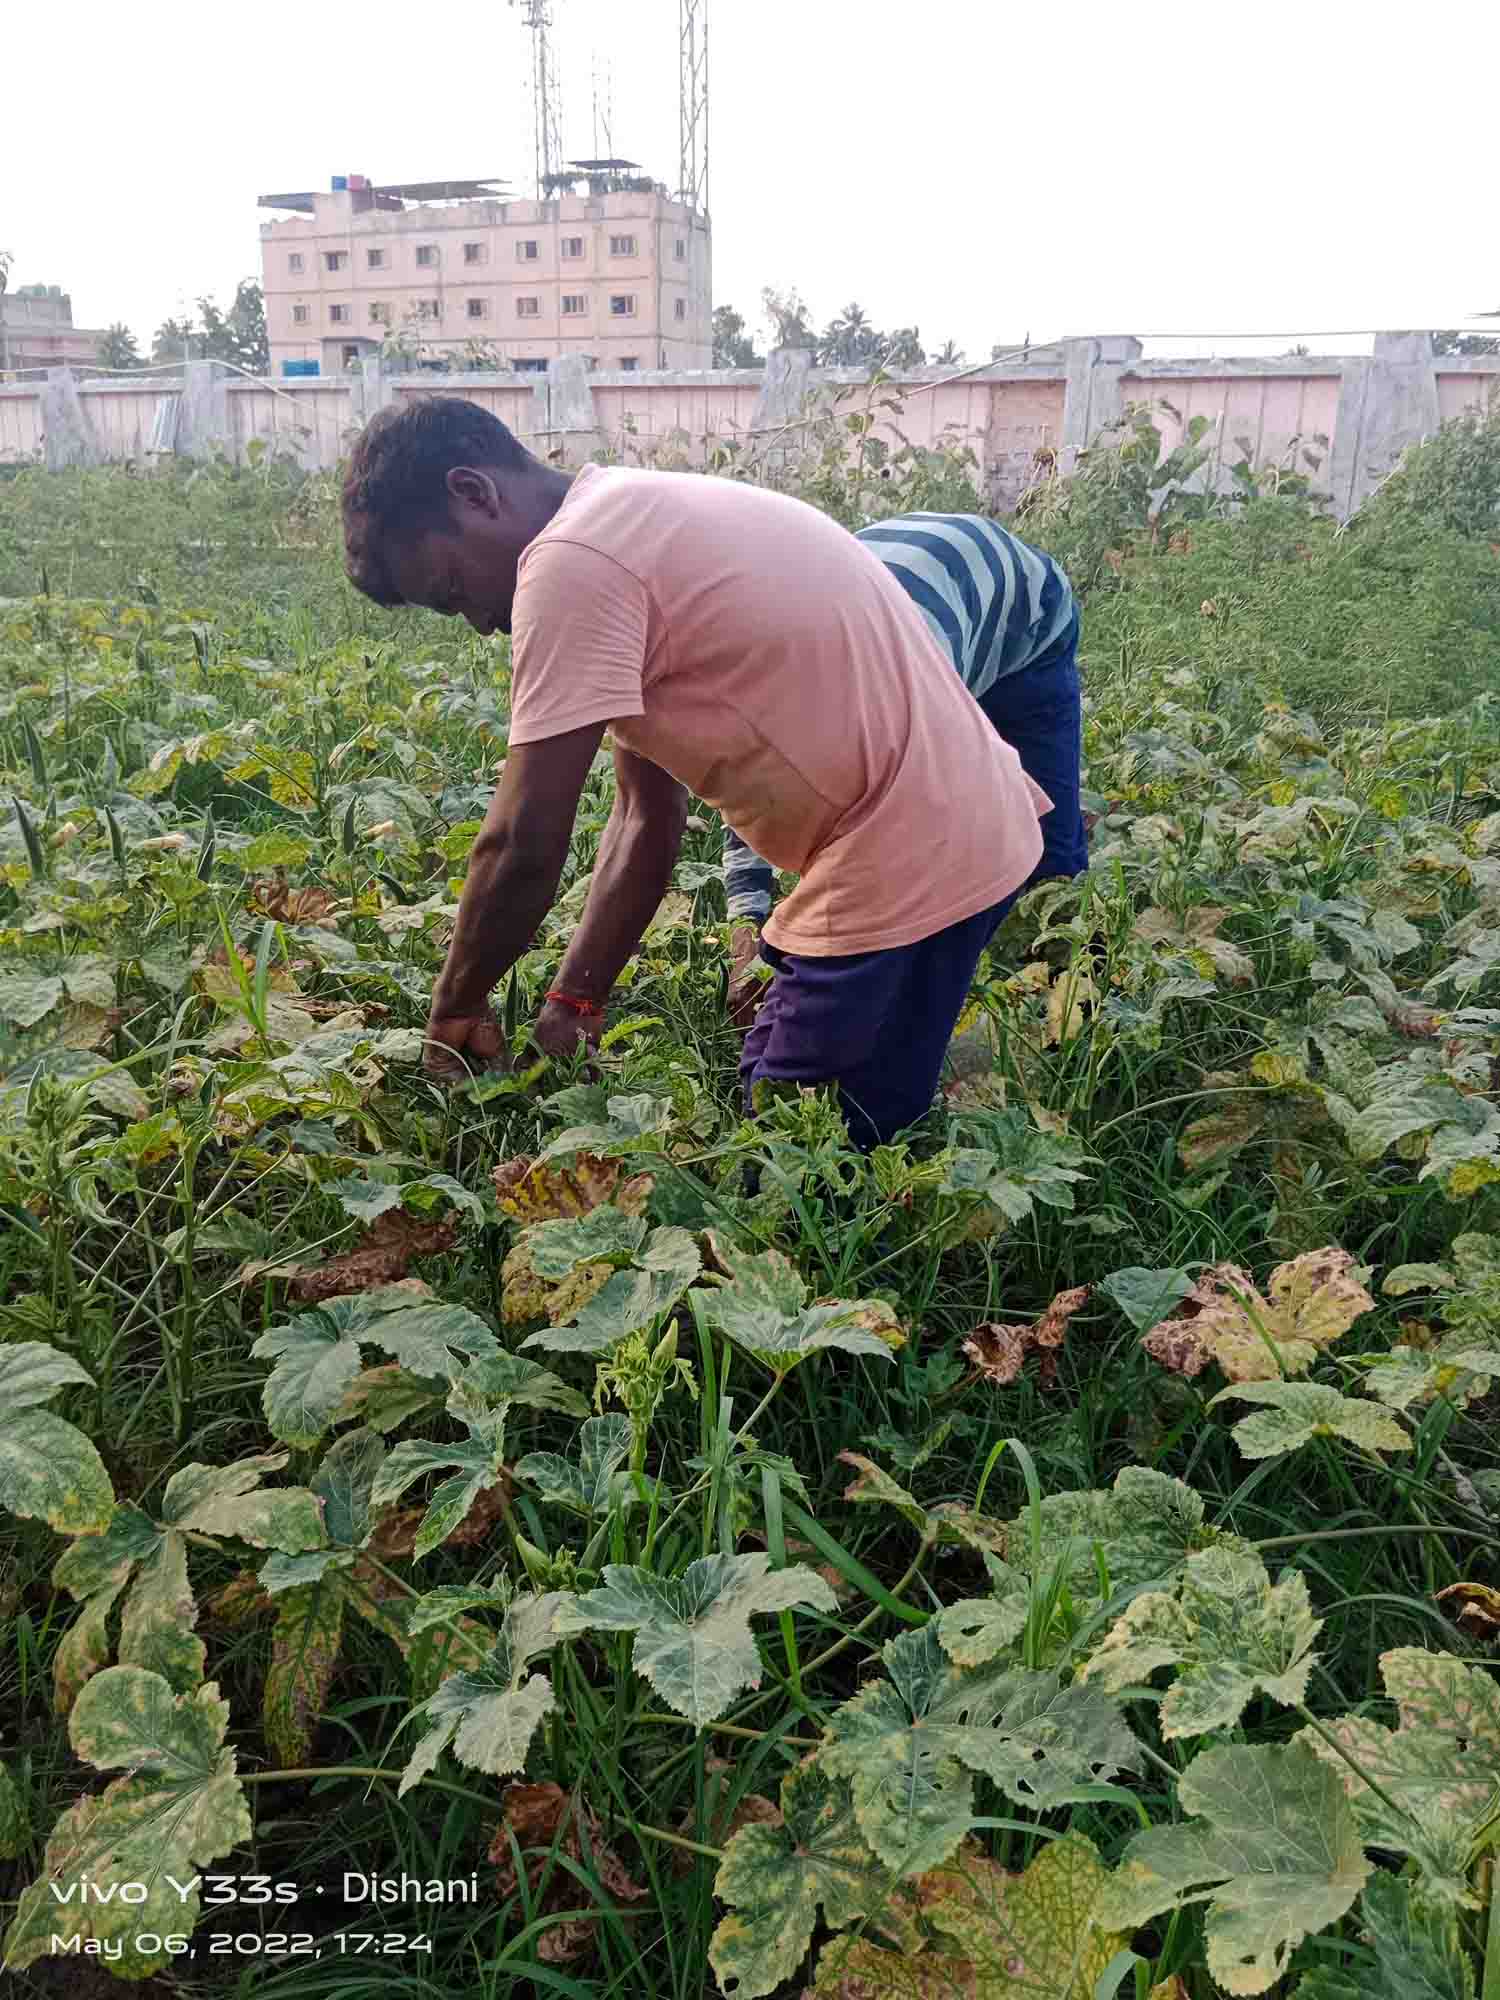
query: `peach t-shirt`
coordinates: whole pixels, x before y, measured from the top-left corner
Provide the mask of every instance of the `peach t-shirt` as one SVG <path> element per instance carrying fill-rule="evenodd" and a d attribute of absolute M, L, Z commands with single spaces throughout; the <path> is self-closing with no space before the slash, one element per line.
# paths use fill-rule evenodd
<path fill-rule="evenodd" d="M 1051 807 L 971 697 L 912 602 L 875 554 L 829 518 L 801 501 L 717 477 L 587 466 L 577 475 L 553 521 L 523 550 L 514 605 L 511 744 L 521 746 L 603 720 L 618 744 L 670 772 L 770 862 L 802 878 L 766 924 L 768 941 L 789 953 L 833 957 L 911 944 L 998 902 L 1027 879 L 1042 852 L 1038 815 Z"/>

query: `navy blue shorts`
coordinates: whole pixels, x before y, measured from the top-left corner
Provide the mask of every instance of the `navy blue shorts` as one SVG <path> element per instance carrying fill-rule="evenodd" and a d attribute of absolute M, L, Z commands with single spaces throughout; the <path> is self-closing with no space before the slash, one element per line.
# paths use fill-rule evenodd
<path fill-rule="evenodd" d="M 785 954 L 762 940 L 760 954 L 777 972 L 743 1047 L 740 1072 L 748 1111 L 754 1084 L 764 1081 L 837 1086 L 852 1137 L 863 1147 L 885 1142 L 929 1111 L 955 1024 L 966 1003 L 981 953 L 1015 896 L 909 946 L 837 958 Z M 1024 769 L 1054 802 L 1042 819 L 1044 854 L 1024 888 L 1049 877 L 1075 875 L 1087 867 L 1087 837 L 1080 800 L 1081 700 L 1076 655 L 1079 629 L 1078 620 L 1039 661 L 996 684 L 980 703 L 999 733 L 1014 746 Z"/>

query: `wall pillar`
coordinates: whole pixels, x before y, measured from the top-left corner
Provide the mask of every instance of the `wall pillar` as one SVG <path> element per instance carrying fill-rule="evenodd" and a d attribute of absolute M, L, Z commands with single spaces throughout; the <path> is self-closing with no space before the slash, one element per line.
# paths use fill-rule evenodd
<path fill-rule="evenodd" d="M 45 387 L 42 394 L 42 420 L 45 466 L 50 470 L 99 465 L 103 458 L 91 421 L 80 397 L 76 380 L 69 367 L 48 368 Z"/>
<path fill-rule="evenodd" d="M 1062 472 L 1072 471 L 1078 455 L 1123 418 L 1125 400 L 1121 383 L 1143 351 L 1140 342 L 1131 336 L 1071 338 L 1063 342 L 1065 373 L 1065 399 L 1059 458 Z"/>
<path fill-rule="evenodd" d="M 540 378 L 533 393 L 533 424 L 546 455 L 558 461 L 576 458 L 580 463 L 597 444 L 599 435 L 597 415 L 585 356 L 571 352 L 550 360 L 545 377 Z"/>
<path fill-rule="evenodd" d="M 751 432 L 776 430 L 799 421 L 805 413 L 810 394 L 813 353 L 809 347 L 777 347 L 768 355 L 761 386 L 751 419 Z"/>
<path fill-rule="evenodd" d="M 188 361 L 185 366 L 182 389 L 180 395 L 175 447 L 177 453 L 201 460 L 212 458 L 217 451 L 233 456 L 233 441 L 230 431 L 226 376 L 214 361 Z"/>
<path fill-rule="evenodd" d="M 354 422 L 361 428 L 393 401 L 393 391 L 385 374 L 383 361 L 376 355 L 363 360 L 353 388 L 351 414 Z"/>
<path fill-rule="evenodd" d="M 1349 518 L 1394 469 L 1407 448 L 1439 430 L 1441 419 L 1431 337 L 1427 332 L 1378 333 L 1372 356 L 1344 360 L 1333 446 L 1331 480 L 1334 508 L 1340 520 Z"/>

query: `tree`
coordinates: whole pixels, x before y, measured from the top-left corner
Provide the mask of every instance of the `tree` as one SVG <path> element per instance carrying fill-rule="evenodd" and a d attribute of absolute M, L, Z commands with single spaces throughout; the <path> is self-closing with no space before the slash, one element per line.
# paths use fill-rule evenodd
<path fill-rule="evenodd" d="M 964 351 L 958 347 L 955 341 L 950 338 L 932 358 L 936 365 L 955 367 L 962 366 L 967 358 Z"/>
<path fill-rule="evenodd" d="M 228 362 L 253 373 L 267 374 L 270 362 L 263 293 L 259 283 L 247 277 L 238 283 L 233 301 L 225 312 L 206 296 L 197 300 L 201 324 L 199 351 L 203 357 Z"/>
<path fill-rule="evenodd" d="M 818 358 L 824 365 L 857 366 L 874 359 L 882 346 L 882 337 L 874 327 L 868 315 L 857 302 L 850 302 L 827 326 L 818 344 Z"/>
<path fill-rule="evenodd" d="M 712 365 L 717 368 L 750 368 L 764 366 L 764 358 L 756 352 L 753 337 L 747 335 L 745 318 L 730 305 L 715 307 L 712 317 Z"/>
<path fill-rule="evenodd" d="M 197 330 L 191 318 L 168 318 L 161 323 L 153 336 L 152 361 L 179 361 L 189 357 L 197 338 Z"/>
<path fill-rule="evenodd" d="M 1455 330 L 1436 331 L 1432 335 L 1433 352 L 1436 357 L 1493 355 L 1500 354 L 1500 337 Z M 1492 315 L 1486 314 L 1481 317 L 1500 317 L 1500 314 Z"/>
<path fill-rule="evenodd" d="M 883 340 L 882 365 L 894 368 L 910 368 L 925 365 L 927 357 L 920 339 L 919 329 L 913 326 L 897 329 Z"/>
<path fill-rule="evenodd" d="M 774 329 L 776 347 L 817 349 L 818 340 L 809 323 L 809 309 L 794 287 L 783 294 L 768 286 L 762 289 L 762 303 L 766 318 Z"/>
<path fill-rule="evenodd" d="M 100 366 L 110 369 L 123 370 L 139 366 L 141 358 L 134 334 L 123 322 L 117 322 L 110 325 L 99 342 L 96 357 Z"/>

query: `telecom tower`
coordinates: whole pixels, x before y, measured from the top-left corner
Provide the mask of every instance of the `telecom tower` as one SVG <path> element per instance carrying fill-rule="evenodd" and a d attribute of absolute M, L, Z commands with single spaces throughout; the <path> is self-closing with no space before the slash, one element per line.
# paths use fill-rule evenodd
<path fill-rule="evenodd" d="M 680 0 L 680 142 L 679 199 L 706 216 L 708 209 L 708 24 L 709 0 Z"/>
<path fill-rule="evenodd" d="M 532 94 L 535 161 L 535 192 L 538 200 L 547 199 L 565 175 L 561 133 L 561 90 L 556 52 L 552 43 L 552 0 L 509 0 L 510 5 L 522 8 L 523 23 L 532 34 Z"/>

